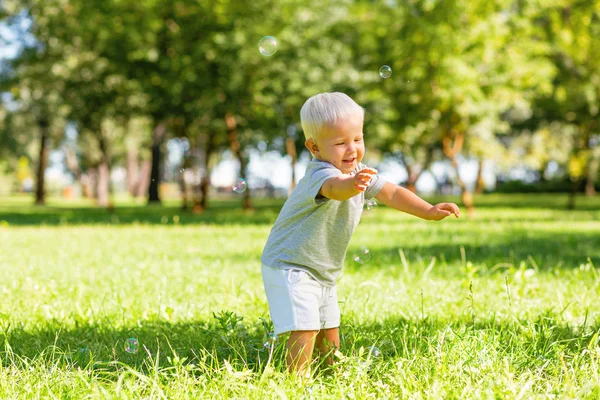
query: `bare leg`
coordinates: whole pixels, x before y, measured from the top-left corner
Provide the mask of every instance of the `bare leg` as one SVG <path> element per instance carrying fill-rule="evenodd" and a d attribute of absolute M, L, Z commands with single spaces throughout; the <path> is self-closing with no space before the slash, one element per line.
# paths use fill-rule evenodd
<path fill-rule="evenodd" d="M 312 355 L 315 344 L 315 339 L 319 331 L 293 331 L 290 334 L 287 344 L 287 350 L 286 361 L 289 372 L 293 372 L 300 377 L 306 377 L 310 375 L 310 366 L 312 362 Z"/>
<path fill-rule="evenodd" d="M 319 351 L 322 356 L 327 356 L 326 361 L 328 365 L 333 365 L 334 361 L 333 354 L 337 348 L 338 350 L 340 346 L 339 329 L 337 328 L 326 329 L 320 330 L 316 338 L 316 345 Z"/>

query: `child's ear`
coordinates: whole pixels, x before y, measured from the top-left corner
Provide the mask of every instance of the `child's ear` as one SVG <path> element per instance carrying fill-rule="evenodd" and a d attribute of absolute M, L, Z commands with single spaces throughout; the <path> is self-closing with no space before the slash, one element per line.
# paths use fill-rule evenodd
<path fill-rule="evenodd" d="M 318 146 L 316 142 L 311 138 L 310 138 L 306 140 L 305 143 L 306 148 L 310 151 L 313 156 L 317 156 L 319 152 Z"/>

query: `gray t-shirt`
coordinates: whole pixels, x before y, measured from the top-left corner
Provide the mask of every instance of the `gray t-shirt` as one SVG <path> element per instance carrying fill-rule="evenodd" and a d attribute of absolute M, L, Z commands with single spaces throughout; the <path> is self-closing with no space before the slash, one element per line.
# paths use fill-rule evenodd
<path fill-rule="evenodd" d="M 274 268 L 305 270 L 325 286 L 334 286 L 342 270 L 348 245 L 352 235 L 359 222 L 363 208 L 364 200 L 373 198 L 379 193 L 386 181 L 378 175 L 374 175 L 367 190 L 356 195 L 345 201 L 332 200 L 318 194 L 323 183 L 330 178 L 340 175 L 341 171 L 329 163 L 314 159 L 308 164 L 305 176 L 300 180 L 285 203 L 272 229 L 262 254 L 261 263 Z M 360 163 L 354 171 L 359 171 L 367 166 Z"/>

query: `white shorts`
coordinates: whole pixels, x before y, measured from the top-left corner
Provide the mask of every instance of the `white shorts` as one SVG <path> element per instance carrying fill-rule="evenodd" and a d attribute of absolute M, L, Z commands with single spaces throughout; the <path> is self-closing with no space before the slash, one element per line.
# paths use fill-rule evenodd
<path fill-rule="evenodd" d="M 262 265 L 262 276 L 270 311 L 271 318 L 274 324 L 274 333 L 277 335 L 285 332 L 294 331 L 330 329 L 339 327 L 340 321 L 340 313 L 335 286 L 326 288 L 305 271 L 296 269 L 280 269 Z"/>

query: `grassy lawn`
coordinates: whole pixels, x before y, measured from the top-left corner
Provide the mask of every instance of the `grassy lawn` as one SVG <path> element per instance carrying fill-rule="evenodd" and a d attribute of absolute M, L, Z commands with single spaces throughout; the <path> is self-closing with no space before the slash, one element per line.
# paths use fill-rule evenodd
<path fill-rule="evenodd" d="M 0 198 L 0 398 L 289 398 L 293 399 L 350 398 L 600 398 L 600 198 L 579 198 L 577 211 L 565 211 L 566 197 L 553 195 L 511 196 L 490 195 L 478 198 L 477 217 L 429 223 L 379 206 L 364 216 L 352 240 L 338 290 L 342 311 L 342 360 L 333 368 L 317 368 L 314 379 L 304 383 L 284 373 L 283 337 L 271 351 L 262 346 L 271 327 L 260 275 L 260 253 L 282 202 L 270 200 L 257 201 L 253 212 L 240 211 L 237 200 L 217 202 L 203 215 L 184 213 L 173 202 L 161 207 L 148 207 L 121 200 L 113 213 L 83 204 L 50 199 L 48 207 L 31 208 L 29 198 Z M 364 246 L 371 250 L 371 260 L 357 265 L 351 257 Z M 126 350 L 128 339 L 136 338 L 137 348 Z"/>

